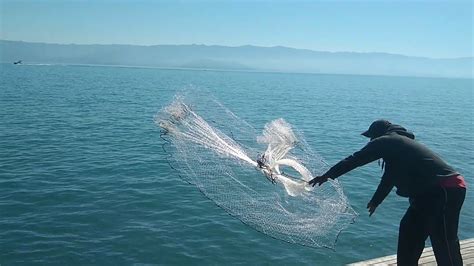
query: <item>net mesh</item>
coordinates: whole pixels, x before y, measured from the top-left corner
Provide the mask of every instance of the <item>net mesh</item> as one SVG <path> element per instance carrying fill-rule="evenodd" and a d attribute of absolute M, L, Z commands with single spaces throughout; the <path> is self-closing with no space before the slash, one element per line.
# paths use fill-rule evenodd
<path fill-rule="evenodd" d="M 238 117 L 209 95 L 199 97 L 194 93 L 177 95 L 173 102 L 161 110 L 155 118 L 155 122 L 162 128 L 162 138 L 166 141 L 164 147 L 169 156 L 170 164 L 184 180 L 196 186 L 203 194 L 228 213 L 254 229 L 272 237 L 288 242 L 313 247 L 323 247 L 334 248 L 339 233 L 352 222 L 357 215 L 350 205 L 339 182 L 331 180 L 320 187 L 312 188 L 306 184 L 312 177 L 323 173 L 329 168 L 317 153 L 313 152 L 300 133 L 296 131 L 282 118 L 267 123 L 260 134 L 250 125 Z"/>

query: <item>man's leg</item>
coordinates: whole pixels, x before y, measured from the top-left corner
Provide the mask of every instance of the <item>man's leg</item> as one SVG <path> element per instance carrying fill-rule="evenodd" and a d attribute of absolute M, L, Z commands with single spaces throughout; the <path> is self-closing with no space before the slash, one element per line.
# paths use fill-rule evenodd
<path fill-rule="evenodd" d="M 424 226 L 426 219 L 424 214 L 420 211 L 415 209 L 414 207 L 410 206 L 402 219 L 400 223 L 399 232 L 398 244 L 397 257 L 397 264 L 405 266 L 406 265 L 418 265 L 418 261 L 423 251 L 428 234 L 426 227 Z"/>
<path fill-rule="evenodd" d="M 460 251 L 459 239 L 457 234 L 458 230 L 459 218 L 461 208 L 464 201 L 466 190 L 463 188 L 448 188 L 443 190 L 442 198 L 445 204 L 441 208 L 438 214 L 432 219 L 433 223 L 430 229 L 430 237 L 437 263 L 441 266 L 448 265 L 453 266 L 462 265 L 462 259 Z"/>

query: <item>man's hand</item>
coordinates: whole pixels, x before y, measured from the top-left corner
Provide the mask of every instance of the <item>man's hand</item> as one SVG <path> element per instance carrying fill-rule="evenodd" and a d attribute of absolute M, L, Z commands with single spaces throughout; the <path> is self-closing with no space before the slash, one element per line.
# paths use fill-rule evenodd
<path fill-rule="evenodd" d="M 370 201 L 367 205 L 367 208 L 369 213 L 369 217 L 372 216 L 372 215 L 375 211 L 377 207 L 377 206 Z"/>
<path fill-rule="evenodd" d="M 317 183 L 319 187 L 320 186 L 324 183 L 327 182 L 328 178 L 323 176 L 318 176 L 314 178 L 308 182 L 310 186 L 311 184 L 314 187 Z"/>

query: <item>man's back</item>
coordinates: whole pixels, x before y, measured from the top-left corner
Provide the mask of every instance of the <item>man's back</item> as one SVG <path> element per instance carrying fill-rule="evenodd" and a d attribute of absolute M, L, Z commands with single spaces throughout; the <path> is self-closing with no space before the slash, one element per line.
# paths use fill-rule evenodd
<path fill-rule="evenodd" d="M 405 136 L 400 135 L 396 133 L 390 133 L 372 141 L 366 146 L 375 146 L 369 149 L 379 153 L 384 160 L 386 165 L 386 172 L 383 178 L 389 178 L 398 189 L 397 194 L 404 196 L 412 196 L 419 193 L 426 188 L 434 185 L 442 179 L 457 174 L 455 170 L 445 162 L 435 153 L 419 142 Z"/>

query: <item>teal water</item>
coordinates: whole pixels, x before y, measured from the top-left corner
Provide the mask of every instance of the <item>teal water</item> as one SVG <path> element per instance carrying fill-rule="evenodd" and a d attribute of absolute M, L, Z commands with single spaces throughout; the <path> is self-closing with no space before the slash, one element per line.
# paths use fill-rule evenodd
<path fill-rule="evenodd" d="M 250 228 L 228 215 L 205 197 L 194 187 L 182 181 L 167 164 L 153 116 L 183 87 L 210 90 L 225 106 L 258 129 L 274 118 L 283 117 L 303 133 L 308 143 L 331 164 L 361 148 L 367 140 L 359 135 L 376 118 L 385 118 L 401 124 L 414 132 L 419 140 L 428 145 L 465 176 L 468 183 L 473 184 L 474 169 L 473 80 L 451 79 L 363 76 L 195 71 L 102 67 L 56 66 L 17 66 L 2 64 L 0 72 L 0 264 L 69 264 L 127 265 L 135 263 L 158 264 L 292 264 L 337 265 L 395 253 L 399 222 L 407 206 L 407 200 L 392 193 L 369 219 L 365 207 L 379 181 L 382 172 L 376 162 L 349 173 L 340 179 L 352 205 L 360 214 L 356 221 L 340 234 L 335 251 L 294 245 L 270 238 Z M 459 234 L 461 239 L 474 237 L 474 198 L 469 189 L 462 213 Z"/>

